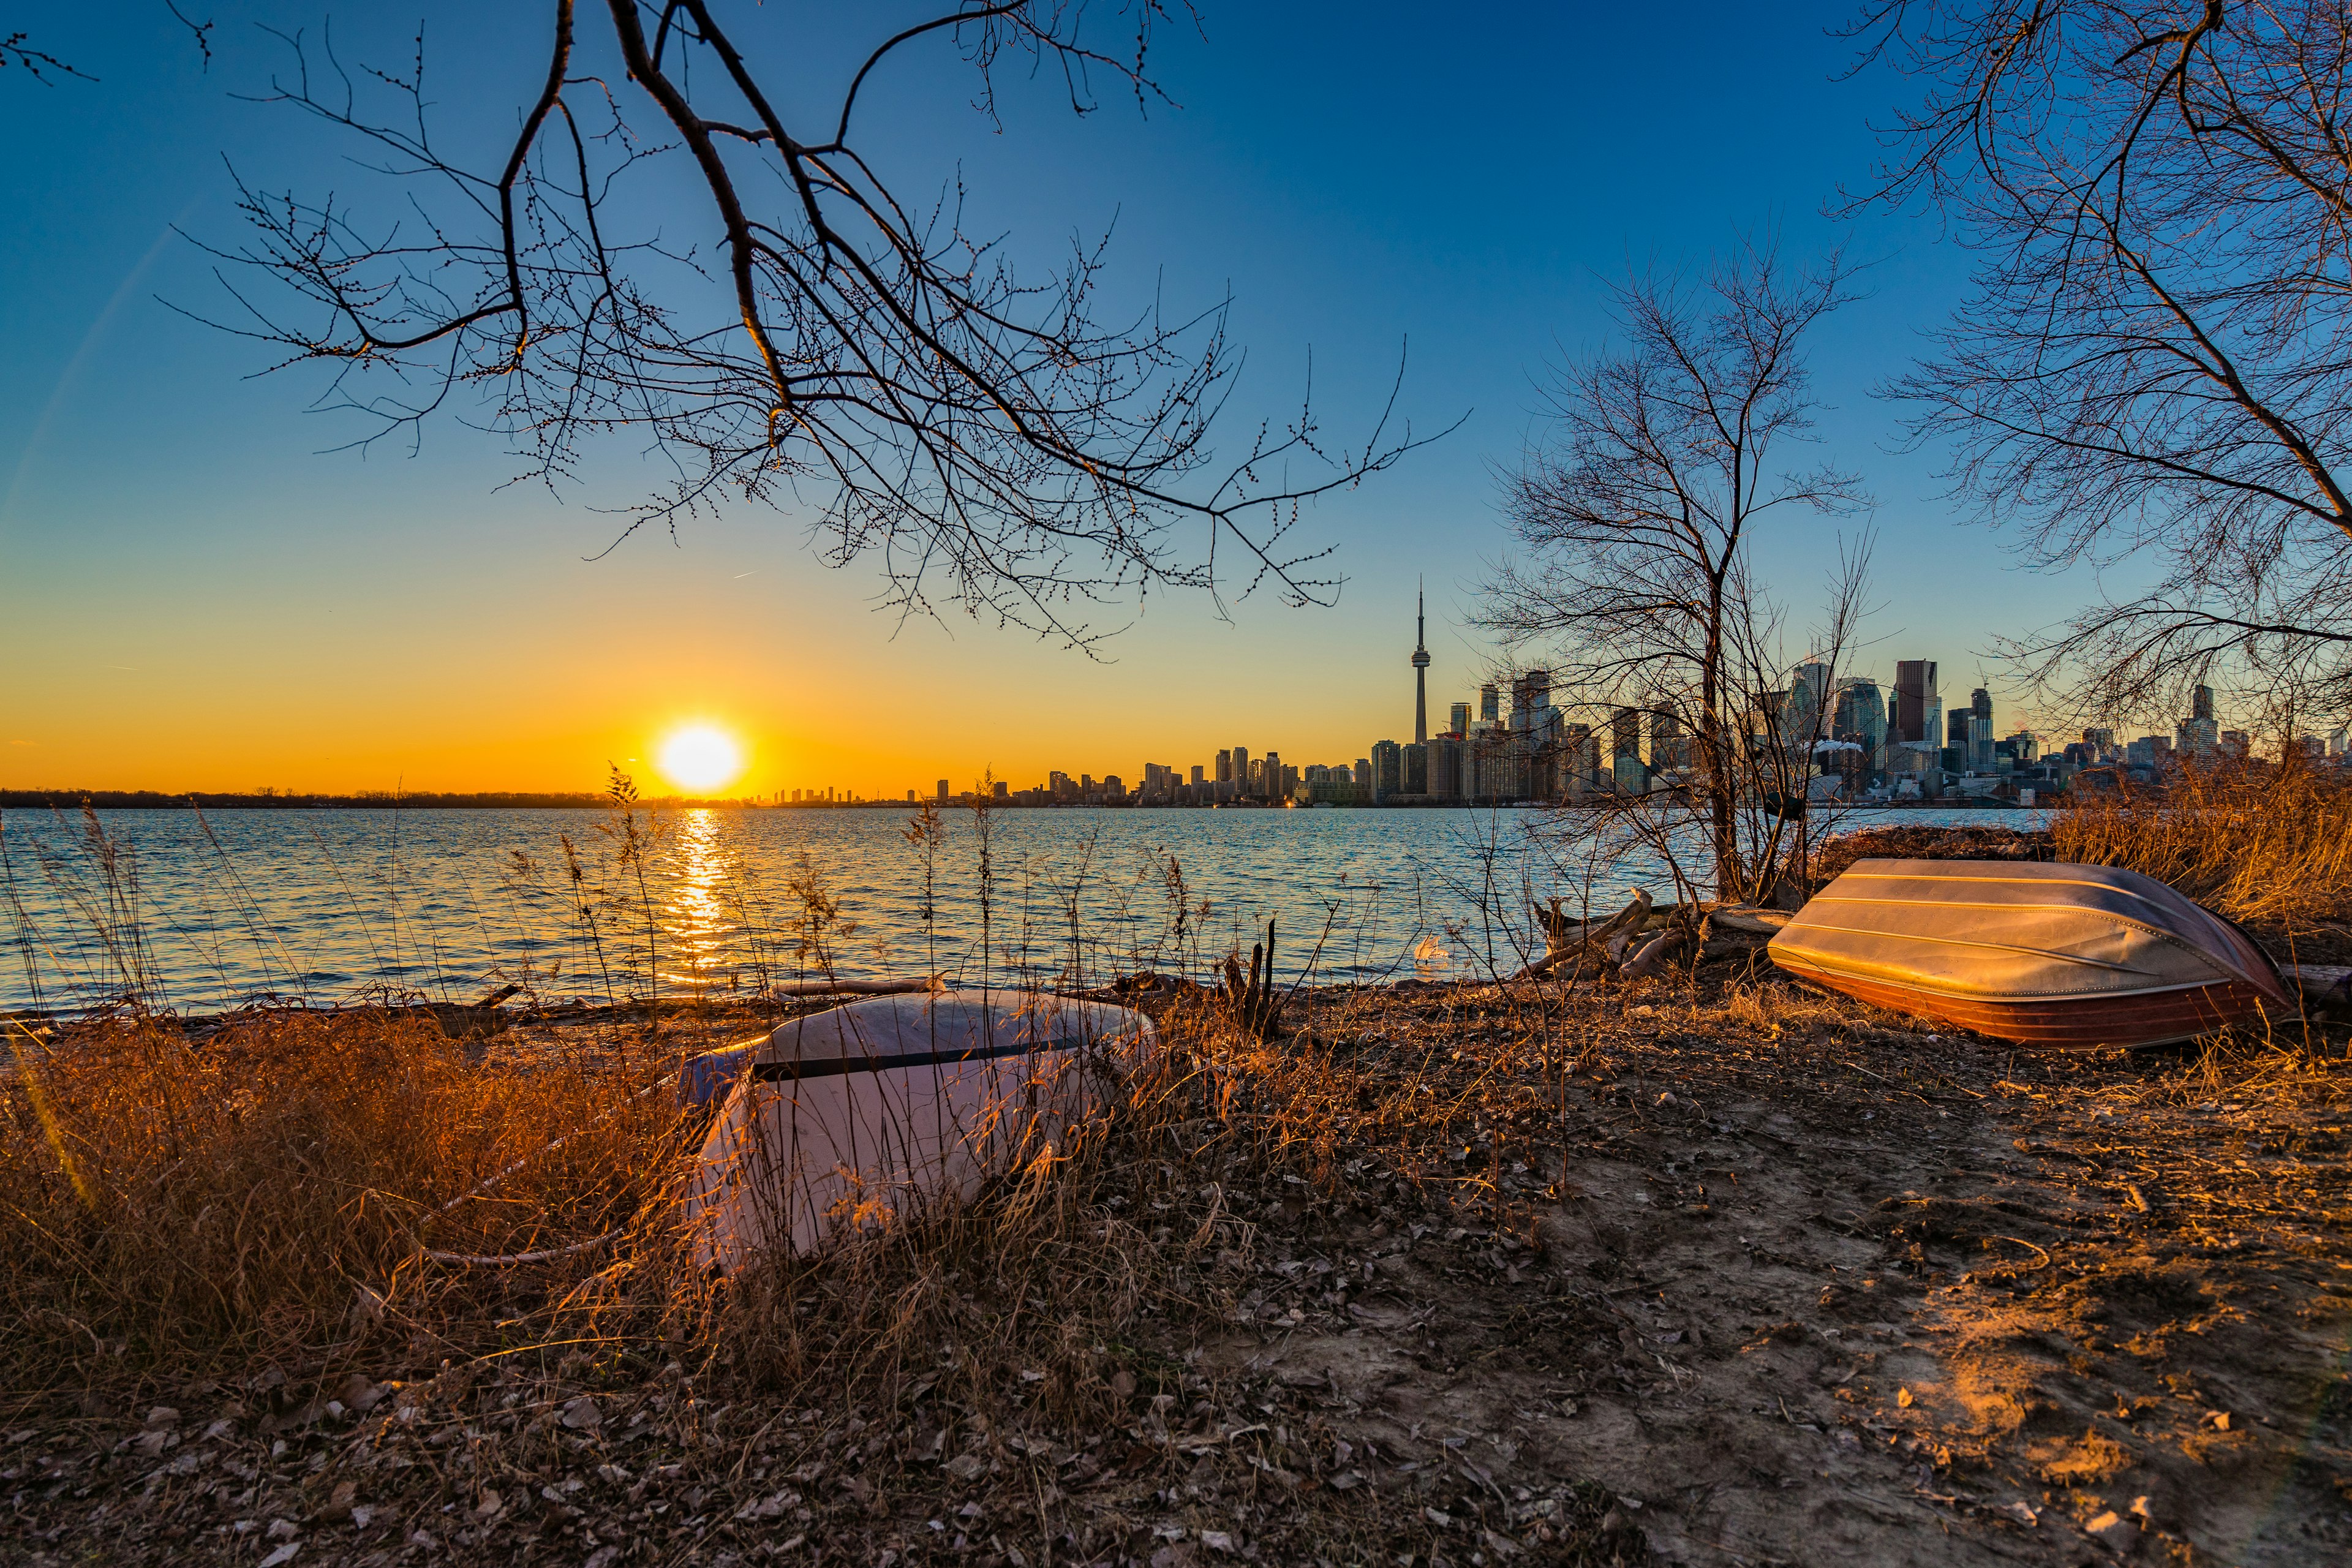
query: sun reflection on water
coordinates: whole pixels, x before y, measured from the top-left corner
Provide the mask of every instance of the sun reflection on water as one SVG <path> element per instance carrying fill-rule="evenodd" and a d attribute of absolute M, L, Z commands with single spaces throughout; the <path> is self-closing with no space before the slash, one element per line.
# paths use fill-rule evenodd
<path fill-rule="evenodd" d="M 718 813 L 710 808 L 688 808 L 677 813 L 671 843 L 671 881 L 664 906 L 663 931 L 667 944 L 662 984 L 699 992 L 736 984 L 734 957 L 740 927 L 726 896 L 734 858 L 721 847 Z"/>

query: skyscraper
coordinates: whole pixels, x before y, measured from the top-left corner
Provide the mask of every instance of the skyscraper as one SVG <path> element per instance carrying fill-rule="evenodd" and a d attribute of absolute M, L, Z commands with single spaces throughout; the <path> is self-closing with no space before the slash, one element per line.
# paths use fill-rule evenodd
<path fill-rule="evenodd" d="M 1449 718 L 1449 731 L 1459 738 L 1468 735 L 1471 720 L 1471 705 L 1466 702 L 1455 702 L 1451 705 Z"/>
<path fill-rule="evenodd" d="M 2178 751 L 2203 758 L 2219 751 L 2221 731 L 2212 714 L 2213 694 L 2210 686 L 2200 684 L 2192 691 L 2192 715 L 2177 728 L 2176 740 Z"/>
<path fill-rule="evenodd" d="M 1465 744 L 1456 735 L 1451 734 L 1433 738 L 1428 744 L 1426 791 L 1430 795 L 1444 798 L 1456 797 L 1463 793 L 1463 780 Z M 1457 708 L 1466 709 L 1466 704 L 1455 704 Z"/>
<path fill-rule="evenodd" d="M 1612 757 L 1640 756 L 1641 712 L 1633 709 L 1618 709 L 1612 718 Z"/>
<path fill-rule="evenodd" d="M 1791 747 L 1801 750 L 1808 747 L 1825 731 L 1829 714 L 1830 668 L 1819 662 L 1809 662 L 1795 668 L 1789 700 L 1783 710 L 1784 739 Z"/>
<path fill-rule="evenodd" d="M 1863 770 L 1866 774 L 1888 766 L 1888 727 L 1884 698 L 1875 682 L 1868 678 L 1849 678 L 1841 681 L 1832 717 L 1832 738 L 1853 742 L 1864 747 Z"/>
<path fill-rule="evenodd" d="M 1415 670 L 1416 692 L 1414 734 L 1414 742 L 1425 745 L 1428 736 L 1426 719 L 1426 670 L 1432 660 L 1425 647 L 1425 602 L 1423 595 L 1417 586 L 1416 646 L 1410 660 Z"/>
<path fill-rule="evenodd" d="M 1489 723 L 1498 723 L 1501 718 L 1499 691 L 1496 683 L 1491 681 L 1482 684 L 1480 690 L 1480 720 Z"/>
<path fill-rule="evenodd" d="M 1538 668 L 1526 671 L 1512 680 L 1512 726 L 1516 731 L 1539 727 L 1542 721 L 1535 716 L 1550 706 L 1549 693 L 1551 679 L 1549 670 Z"/>
<path fill-rule="evenodd" d="M 1944 740 L 1937 686 L 1937 666 L 1934 660 L 1901 660 L 1896 663 L 1895 706 L 1893 729 L 1895 740 L 1939 746 Z"/>
<path fill-rule="evenodd" d="M 1676 716 L 1670 712 L 1654 710 L 1649 717 L 1650 737 L 1650 766 L 1653 772 L 1686 772 L 1690 766 L 1691 748 L 1689 738 L 1684 734 Z"/>
<path fill-rule="evenodd" d="M 1648 790 L 1648 771 L 1643 764 L 1640 754 L 1642 714 L 1637 709 L 1622 708 L 1615 710 L 1611 721 L 1612 761 L 1610 771 L 1617 794 L 1640 795 Z"/>

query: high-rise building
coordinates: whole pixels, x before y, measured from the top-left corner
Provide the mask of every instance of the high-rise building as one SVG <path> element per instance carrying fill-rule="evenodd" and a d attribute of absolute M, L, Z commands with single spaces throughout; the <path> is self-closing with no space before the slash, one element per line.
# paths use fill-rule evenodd
<path fill-rule="evenodd" d="M 1250 782 L 1251 778 L 1250 757 L 1246 747 L 1236 746 L 1231 749 L 1232 776 L 1235 798 L 1245 797 L 1251 794 Z"/>
<path fill-rule="evenodd" d="M 1432 660 L 1425 647 L 1425 601 L 1421 590 L 1417 586 L 1416 622 L 1416 646 L 1410 661 L 1415 671 L 1416 696 L 1415 700 L 1414 741 L 1424 745 L 1428 737 L 1426 716 L 1426 670 Z"/>
<path fill-rule="evenodd" d="M 1426 795 L 1429 792 L 1429 744 L 1425 742 L 1418 742 L 1402 746 L 1401 754 L 1402 793 L 1408 795 Z"/>
<path fill-rule="evenodd" d="M 1402 793 L 1402 748 L 1391 739 L 1374 742 L 1369 765 L 1371 773 L 1370 793 L 1373 804 L 1384 804 L 1392 796 Z"/>
<path fill-rule="evenodd" d="M 1895 708 L 1893 729 L 1896 740 L 1936 746 L 1942 742 L 1940 703 L 1937 690 L 1937 663 L 1929 660 L 1898 660 L 1895 679 Z"/>
<path fill-rule="evenodd" d="M 1979 687 L 1971 691 L 1969 713 L 1975 721 L 1969 737 L 1969 749 L 1964 755 L 1968 771 L 1989 775 L 1997 772 L 1993 751 L 1996 744 L 1993 701 L 1988 689 Z"/>
<path fill-rule="evenodd" d="M 1281 799 L 1288 793 L 1285 782 L 1285 770 L 1278 752 L 1269 751 L 1264 758 L 1264 771 L 1260 798 L 1274 801 Z"/>
<path fill-rule="evenodd" d="M 1457 701 L 1451 705 L 1449 716 L 1449 732 L 1459 738 L 1467 736 L 1470 730 L 1472 707 L 1469 703 Z"/>
<path fill-rule="evenodd" d="M 1207 782 L 1204 778 L 1204 767 L 1200 764 L 1192 764 L 1190 770 L 1190 782 L 1196 788 Z"/>
<path fill-rule="evenodd" d="M 1672 772 L 1681 773 L 1688 771 L 1691 759 L 1691 742 L 1672 712 L 1654 710 L 1649 717 L 1650 741 L 1649 765 L 1654 773 Z"/>
<path fill-rule="evenodd" d="M 2213 694 L 2210 686 L 2200 684 L 2192 691 L 2192 714 L 2177 727 L 2176 742 L 2179 752 L 2192 756 L 2210 757 L 2220 752 L 2221 731 L 2213 714 Z"/>
<path fill-rule="evenodd" d="M 1640 756 L 1641 712 L 1633 709 L 1618 709 L 1613 715 L 1611 726 L 1612 745 L 1612 757 Z"/>
<path fill-rule="evenodd" d="M 1637 709 L 1622 708 L 1616 710 L 1611 719 L 1611 759 L 1608 773 L 1612 786 L 1618 794 L 1641 794 L 1648 792 L 1648 771 L 1643 764 L 1641 755 L 1642 712 Z"/>
<path fill-rule="evenodd" d="M 1860 745 L 1863 749 L 1859 771 L 1866 776 L 1887 768 L 1888 720 L 1883 695 L 1875 681 L 1866 678 L 1848 678 L 1840 681 L 1832 720 L 1832 738 Z"/>
<path fill-rule="evenodd" d="M 1465 789 L 1463 777 L 1465 743 L 1457 734 L 1451 733 L 1433 738 L 1428 743 L 1426 792 L 1433 797 L 1451 799 L 1460 796 Z M 1455 704 L 1456 709 L 1466 710 L 1467 704 Z"/>
<path fill-rule="evenodd" d="M 1570 801 L 1581 801 L 1602 787 L 1604 775 L 1600 764 L 1600 742 L 1590 725 L 1577 723 L 1565 726 L 1562 736 L 1560 769 L 1560 794 Z"/>
<path fill-rule="evenodd" d="M 1822 735 L 1830 721 L 1830 668 L 1815 660 L 1800 666 L 1794 670 L 1791 688 L 1782 716 L 1786 742 L 1793 749 L 1803 750 Z"/>
<path fill-rule="evenodd" d="M 1223 784 L 1231 783 L 1233 776 L 1233 755 L 1230 749 L 1216 752 L 1214 763 L 1214 782 Z"/>
<path fill-rule="evenodd" d="M 1480 691 L 1480 719 L 1490 723 L 1498 723 L 1501 719 L 1499 691 L 1496 683 L 1491 681 L 1481 684 Z"/>

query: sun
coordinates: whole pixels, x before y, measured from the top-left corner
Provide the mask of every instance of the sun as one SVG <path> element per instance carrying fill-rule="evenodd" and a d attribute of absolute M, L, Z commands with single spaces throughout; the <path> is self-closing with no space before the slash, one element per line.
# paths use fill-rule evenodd
<path fill-rule="evenodd" d="M 733 737 L 711 725 L 692 725 L 673 732 L 662 743 L 657 759 L 658 767 L 677 785 L 688 791 L 708 792 L 727 784 L 739 776 L 743 767 L 741 750 Z"/>

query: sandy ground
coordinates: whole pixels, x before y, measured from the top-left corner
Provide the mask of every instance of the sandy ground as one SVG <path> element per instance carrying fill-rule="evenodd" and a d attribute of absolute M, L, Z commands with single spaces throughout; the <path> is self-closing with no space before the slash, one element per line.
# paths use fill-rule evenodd
<path fill-rule="evenodd" d="M 1687 1563 L 2080 1563 L 2118 1560 L 2300 1563 L 2352 1560 L 2352 1394 L 2344 1365 L 2352 1292 L 2341 1075 L 2249 1062 L 2200 1068 L 2185 1057 L 2039 1059 L 1769 987 L 1745 1027 L 1717 1012 L 1643 1001 L 1569 1087 L 1564 1146 L 1549 1160 L 1513 1160 L 1491 1200 L 1340 1228 L 1307 1262 L 1352 1287 L 1346 1309 L 1276 1337 L 1234 1336 L 1217 1355 L 1328 1384 L 1336 1426 L 1361 1445 L 1441 1462 L 1506 1487 L 1570 1478 L 1599 1484 L 1658 1558 Z"/>
<path fill-rule="evenodd" d="M 1121 1357 L 1122 1420 L 1073 1430 L 1030 1405 L 1017 1380 L 986 1410 L 910 1396 L 875 1411 L 844 1390 L 762 1396 L 698 1380 L 657 1345 L 528 1371 L 518 1362 L 333 1367 L 326 1384 L 279 1371 L 28 1414 L 0 1437 L 0 1563 L 2352 1563 L 2352 1205 L 2342 1031 L 2319 1060 L 2278 1048 L 2037 1058 L 1768 982 L 1732 995 L 1717 981 L 1556 1001 L 1548 1053 L 1527 1048 L 1525 1010 L 1475 989 L 1321 994 L 1302 1005 L 1284 1047 L 1328 1065 L 1332 1142 L 1288 1173 L 1220 1162 L 1214 1124 L 1181 1155 L 1188 1207 L 1160 1232 L 1194 1310 L 1145 1317 Z M 551 1024 L 487 1042 L 505 1060 L 595 1045 Z M 719 1018 L 689 1043 L 725 1044 L 745 1024 Z"/>

